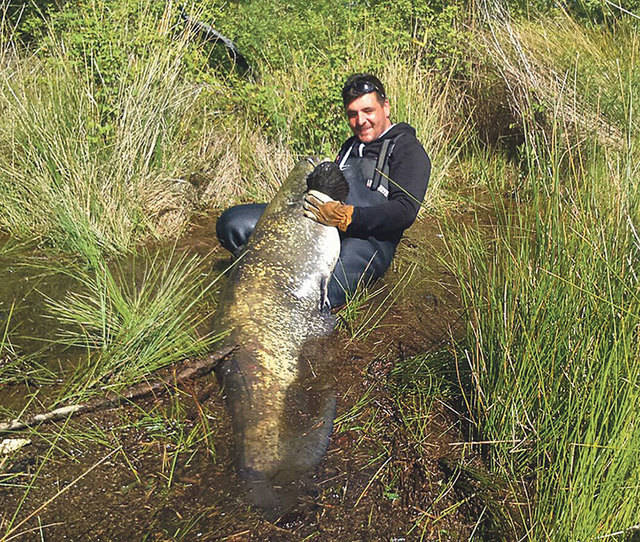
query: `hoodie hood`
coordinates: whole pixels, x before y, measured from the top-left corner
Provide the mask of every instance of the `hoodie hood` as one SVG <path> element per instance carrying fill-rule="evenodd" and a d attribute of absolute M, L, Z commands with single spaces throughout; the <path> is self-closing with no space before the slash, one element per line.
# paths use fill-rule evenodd
<path fill-rule="evenodd" d="M 370 144 L 386 139 L 394 137 L 401 133 L 407 133 L 415 137 L 416 133 L 414 128 L 408 124 L 404 122 L 399 122 L 401 123 L 394 124 L 376 140 L 372 141 Z"/>

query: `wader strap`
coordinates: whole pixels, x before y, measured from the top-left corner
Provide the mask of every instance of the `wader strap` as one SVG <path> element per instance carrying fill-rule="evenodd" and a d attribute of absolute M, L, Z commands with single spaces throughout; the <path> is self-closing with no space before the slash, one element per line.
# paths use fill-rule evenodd
<path fill-rule="evenodd" d="M 388 175 L 388 168 L 387 159 L 393 150 L 396 140 L 403 134 L 399 134 L 396 138 L 384 140 L 377 160 L 371 181 L 367 185 L 370 189 L 379 191 L 383 196 L 388 197 L 389 191 L 387 175 Z"/>
<path fill-rule="evenodd" d="M 392 153 L 397 141 L 403 134 L 401 133 L 390 139 L 383 140 L 372 174 L 371 178 L 365 181 L 367 187 L 371 190 L 380 192 L 386 198 L 388 198 L 389 192 L 388 173 L 389 169 L 388 164 L 388 158 Z M 355 141 L 342 156 L 338 156 L 337 161 L 342 171 L 346 166 L 346 162 L 351 153 L 355 144 Z M 365 172 L 365 180 L 367 175 Z"/>
<path fill-rule="evenodd" d="M 344 170 L 346 166 L 346 164 L 345 166 L 347 160 L 350 155 L 355 143 L 352 143 L 346 151 L 342 156 L 339 155 L 337 160 L 340 170 Z"/>

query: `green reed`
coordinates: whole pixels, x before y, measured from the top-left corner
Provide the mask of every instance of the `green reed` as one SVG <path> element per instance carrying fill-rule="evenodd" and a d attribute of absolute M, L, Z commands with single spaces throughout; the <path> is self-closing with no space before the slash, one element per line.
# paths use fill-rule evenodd
<path fill-rule="evenodd" d="M 527 144 L 537 152 L 529 156 L 528 201 L 517 203 L 496 198 L 496 224 L 491 240 L 461 228 L 456 239 L 449 244 L 451 269 L 456 274 L 469 321 L 464 357 L 470 368 L 473 387 L 471 410 L 484 440 L 492 440 L 491 456 L 494 468 L 504 472 L 528 491 L 534 511 L 525 513 L 529 540 L 586 540 L 621 532 L 636 525 L 640 507 L 640 462 L 638 458 L 640 423 L 636 406 L 640 397 L 638 376 L 640 369 L 640 300 L 638 285 L 640 202 L 632 154 L 610 152 L 598 146 L 566 148 L 557 124 L 547 145 L 529 131 Z"/>
<path fill-rule="evenodd" d="M 563 540 L 628 539 L 638 529 L 640 476 L 639 439 L 640 306 L 638 261 L 640 257 L 640 199 L 634 105 L 637 98 L 637 32 L 627 25 L 599 33 L 571 24 L 571 41 L 562 40 L 568 29 L 557 21 L 517 23 L 507 20 L 490 22 L 493 44 L 486 53 L 504 53 L 496 70 L 505 81 L 514 110 L 520 113 L 525 142 L 518 148 L 519 178 L 489 175 L 484 178 L 492 199 L 493 228 L 453 226 L 457 233 L 449 238 L 446 262 L 456 277 L 468 319 L 467 334 L 454 363 L 470 373 L 463 395 L 481 440 L 488 443 L 492 468 L 510 481 L 519 503 L 512 508 L 515 522 L 524 526 L 523 535 L 526 540 Z M 596 99 L 590 70 L 602 74 Z M 500 173 L 488 159 L 483 169 Z M 570 57 L 576 46 L 584 51 Z"/>

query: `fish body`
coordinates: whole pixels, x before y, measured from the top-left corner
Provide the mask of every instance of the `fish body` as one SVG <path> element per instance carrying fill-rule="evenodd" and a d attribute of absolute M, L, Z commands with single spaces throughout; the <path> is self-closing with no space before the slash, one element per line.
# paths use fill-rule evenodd
<path fill-rule="evenodd" d="M 335 396 L 328 381 L 331 360 L 327 343 L 335 328 L 335 316 L 330 313 L 326 296 L 327 284 L 340 253 L 340 239 L 337 229 L 319 224 L 303 216 L 302 199 L 307 187 L 306 178 L 315 167 L 310 160 L 303 160 L 296 165 L 264 212 L 247 244 L 246 249 L 232 271 L 220 302 L 218 326 L 229 333 L 225 342 L 238 346 L 233 355 L 217 371 L 232 418 L 238 473 L 247 481 L 268 487 L 293 481 L 316 465 L 326 450 L 335 412 Z M 256 498 L 258 505 L 268 508 L 273 495 L 267 490 Z"/>

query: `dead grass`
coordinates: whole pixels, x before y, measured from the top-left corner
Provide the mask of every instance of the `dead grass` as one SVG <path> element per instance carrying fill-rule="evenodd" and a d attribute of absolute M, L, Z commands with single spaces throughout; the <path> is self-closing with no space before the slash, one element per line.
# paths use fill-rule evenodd
<path fill-rule="evenodd" d="M 622 43 L 632 44 L 632 49 L 638 49 L 635 40 L 618 40 L 616 34 L 601 30 L 590 30 L 578 23 L 565 12 L 555 18 L 531 22 L 512 19 L 504 3 L 483 1 L 480 5 L 480 14 L 485 30 L 479 32 L 480 58 L 487 59 L 507 89 L 498 96 L 508 101 L 514 120 L 545 125 L 553 124 L 548 118 L 561 119 L 567 129 L 582 137 L 595 136 L 601 144 L 611 148 L 622 149 L 625 145 L 625 133 L 620 128 L 620 117 L 610 110 L 604 110 L 600 101 L 608 90 L 616 93 L 622 78 L 620 61 L 621 57 L 633 57 L 635 52 L 622 48 Z M 593 78 L 594 85 L 580 85 L 578 81 Z"/>

